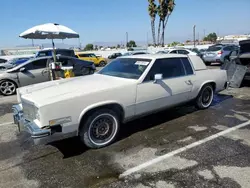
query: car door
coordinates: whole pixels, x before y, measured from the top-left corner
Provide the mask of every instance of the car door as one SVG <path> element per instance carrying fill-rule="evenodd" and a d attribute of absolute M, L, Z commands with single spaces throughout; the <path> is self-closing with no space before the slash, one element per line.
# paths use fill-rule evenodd
<path fill-rule="evenodd" d="M 47 67 L 47 59 L 45 58 L 41 59 L 34 60 L 32 61 L 27 64 L 26 64 L 21 68 L 25 68 L 24 70 L 20 69 L 20 70 L 18 73 L 18 78 L 21 86 L 24 86 L 39 83 L 49 81 L 49 71 Z"/>
<path fill-rule="evenodd" d="M 193 85 L 192 86 L 192 81 L 194 72 L 187 58 L 168 58 L 164 59 L 159 59 L 155 61 L 149 72 L 142 83 L 138 84 L 137 88 L 136 109 L 136 115 L 138 115 L 153 111 L 159 110 L 164 108 L 173 106 L 189 100 Z M 154 83 L 154 74 L 163 74 L 163 79 Z M 185 64 L 184 59 L 188 62 L 187 67 L 189 67 L 189 70 L 186 70 L 184 66 Z"/>

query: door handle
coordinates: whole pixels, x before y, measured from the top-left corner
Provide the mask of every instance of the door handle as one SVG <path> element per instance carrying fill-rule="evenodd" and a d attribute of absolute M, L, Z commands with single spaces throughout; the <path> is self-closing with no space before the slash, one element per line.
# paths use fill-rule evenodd
<path fill-rule="evenodd" d="M 188 85 L 192 85 L 192 81 L 190 80 L 188 80 L 184 82 Z"/>
<path fill-rule="evenodd" d="M 44 70 L 43 69 L 42 74 L 48 73 L 48 70 Z"/>

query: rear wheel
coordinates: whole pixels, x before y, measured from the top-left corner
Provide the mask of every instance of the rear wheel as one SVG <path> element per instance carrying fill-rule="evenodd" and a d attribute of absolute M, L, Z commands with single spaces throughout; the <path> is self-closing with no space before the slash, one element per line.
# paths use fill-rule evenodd
<path fill-rule="evenodd" d="M 205 84 L 207 85 L 203 86 L 196 100 L 195 106 L 199 109 L 204 109 L 208 108 L 211 104 L 213 100 L 214 95 L 214 91 L 212 85 L 210 84 Z"/>
<path fill-rule="evenodd" d="M 104 147 L 111 144 L 116 138 L 118 134 L 120 126 L 120 124 L 119 115 L 114 111 L 110 109 L 99 109 L 99 110 L 92 112 L 83 123 L 83 125 L 81 125 L 81 127 L 79 135 L 81 140 L 87 147 L 92 148 L 99 148 Z"/>
<path fill-rule="evenodd" d="M 2 80 L 4 81 L 0 81 L 0 93 L 5 96 L 9 96 L 15 94 L 16 92 L 16 88 L 17 88 L 15 83 L 13 81 L 7 80 Z"/>

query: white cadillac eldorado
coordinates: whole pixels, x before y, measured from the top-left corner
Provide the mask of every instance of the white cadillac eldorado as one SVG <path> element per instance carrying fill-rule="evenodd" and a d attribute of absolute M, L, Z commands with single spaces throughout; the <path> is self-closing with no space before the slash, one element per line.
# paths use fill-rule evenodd
<path fill-rule="evenodd" d="M 149 114 L 168 108 L 181 105 L 187 102 L 191 102 L 199 109 L 206 109 L 211 105 L 214 94 L 228 87 L 226 70 L 212 70 L 207 68 L 200 57 L 175 54 L 148 54 L 141 55 L 118 57 L 101 70 L 95 74 L 81 77 L 53 81 L 20 88 L 17 90 L 18 100 L 19 104 L 13 106 L 14 120 L 20 130 L 24 130 L 30 133 L 34 141 L 51 138 L 56 135 L 64 136 L 68 135 L 73 136 L 79 136 L 83 143 L 90 148 L 98 148 L 106 146 L 110 144 L 114 141 L 118 134 L 121 124 L 142 116 Z"/>

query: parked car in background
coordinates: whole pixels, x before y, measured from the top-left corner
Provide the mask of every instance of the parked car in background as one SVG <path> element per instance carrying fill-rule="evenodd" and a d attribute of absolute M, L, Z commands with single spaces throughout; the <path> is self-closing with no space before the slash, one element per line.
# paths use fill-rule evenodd
<path fill-rule="evenodd" d="M 96 66 L 105 66 L 107 64 L 107 60 L 106 59 L 102 57 L 98 57 L 93 53 L 79 52 L 77 52 L 75 53 L 76 57 L 77 57 L 82 60 L 88 61 L 92 61 L 95 65 Z"/>
<path fill-rule="evenodd" d="M 0 71 L 0 94 L 7 96 L 15 94 L 17 88 L 29 85 L 43 82 L 50 81 L 49 66 L 49 62 L 53 61 L 53 57 L 49 56 L 44 57 L 36 58 L 27 61 L 13 68 L 4 71 Z M 79 59 L 73 57 L 63 56 L 57 56 L 57 61 L 62 63 L 62 66 L 66 67 L 69 66 L 69 67 L 73 66 L 73 71 L 75 76 L 79 76 L 91 74 L 95 73 L 95 67 L 93 63 L 88 61 L 83 61 Z"/>
<path fill-rule="evenodd" d="M 220 45 L 214 45 L 209 47 L 203 56 L 204 57 L 202 57 L 206 65 L 211 65 L 211 63 L 216 62 L 220 63 L 224 63 L 226 59 L 225 56 L 229 55 L 230 52 L 239 48 L 238 46 L 234 45 L 224 45 L 218 44 Z"/>
<path fill-rule="evenodd" d="M 121 55 L 123 56 L 128 56 L 132 55 L 132 52 L 127 52 L 123 54 Z"/>
<path fill-rule="evenodd" d="M 108 59 L 117 59 L 115 58 L 119 57 L 123 55 L 120 53 L 114 53 L 110 55 L 109 54 Z"/>
<path fill-rule="evenodd" d="M 8 61 L 5 63 L 0 64 L 0 70 L 3 70 L 12 68 L 16 66 L 25 62 L 31 58 L 15 58 L 13 59 L 12 59 Z"/>
<path fill-rule="evenodd" d="M 166 50 L 161 50 L 159 51 L 158 51 L 154 54 L 168 54 L 170 52 Z"/>
<path fill-rule="evenodd" d="M 104 147 L 114 142 L 118 135 L 121 124 L 149 114 L 189 102 L 193 103 L 198 109 L 205 109 L 209 107 L 213 100 L 214 93 L 224 90 L 227 86 L 227 76 L 226 71 L 217 69 L 207 69 L 204 63 L 198 56 L 177 54 L 148 54 L 144 55 L 140 55 L 119 57 L 111 62 L 97 73 L 92 75 L 79 78 L 65 80 L 61 80 L 31 87 L 20 88 L 18 91 L 18 100 L 19 104 L 13 106 L 14 116 L 14 122 L 19 125 L 20 129 L 26 128 L 36 142 L 42 139 L 51 138 L 55 135 L 61 134 L 62 135 L 79 136 L 80 140 L 87 146 L 91 148 L 99 148 Z"/>
<path fill-rule="evenodd" d="M 147 52 L 132 52 L 131 55 L 136 55 L 149 54 Z"/>
<path fill-rule="evenodd" d="M 7 62 L 8 60 L 4 58 L 0 58 L 0 64 Z"/>
<path fill-rule="evenodd" d="M 197 55 L 197 53 L 187 49 L 170 49 L 169 48 L 168 53 L 172 54 L 176 54 L 191 55 Z"/>
<path fill-rule="evenodd" d="M 70 49 L 55 49 L 56 53 L 56 55 L 62 55 L 71 57 L 75 57 L 75 53 L 74 50 Z M 36 57 L 40 57 L 53 56 L 53 49 L 46 49 L 38 51 L 36 55 L 34 56 Z"/>

